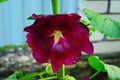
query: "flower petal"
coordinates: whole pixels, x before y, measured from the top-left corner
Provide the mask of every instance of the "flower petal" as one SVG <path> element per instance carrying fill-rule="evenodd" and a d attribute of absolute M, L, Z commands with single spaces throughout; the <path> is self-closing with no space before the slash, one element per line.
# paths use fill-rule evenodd
<path fill-rule="evenodd" d="M 93 50 L 93 45 L 92 44 L 89 40 L 89 31 L 86 27 L 86 26 L 80 23 L 78 23 L 74 24 L 74 27 L 70 27 L 72 28 L 68 30 L 70 31 L 65 30 L 67 31 L 63 31 L 63 35 L 68 42 L 73 46 L 79 50 L 77 51 L 83 51 L 90 55 L 91 53 L 92 55 L 94 48 Z"/>
<path fill-rule="evenodd" d="M 88 78 L 82 78 L 82 80 L 91 80 Z"/>
<path fill-rule="evenodd" d="M 37 16 L 37 15 L 33 13 L 32 16 L 32 18 L 39 18 L 41 16 Z"/>
<path fill-rule="evenodd" d="M 51 17 L 48 19 L 50 25 L 51 25 L 53 26 L 49 26 L 54 30 L 62 30 L 69 29 L 71 25 L 77 21 L 79 21 L 81 17 L 78 15 L 74 13 L 75 14 L 61 14 L 53 16 L 49 16 Z"/>
<path fill-rule="evenodd" d="M 49 50 L 51 50 L 51 48 L 54 42 L 54 38 L 52 36 L 46 37 L 48 36 L 44 37 L 46 36 L 42 36 L 42 33 L 41 36 L 34 34 L 32 34 L 28 33 L 26 37 L 27 37 L 27 42 L 28 44 L 31 48 L 33 52 L 33 56 L 36 60 L 38 63 L 44 63 L 48 61 L 49 57 L 50 53 L 49 55 Z"/>
<path fill-rule="evenodd" d="M 50 59 L 52 67 L 54 73 L 58 72 L 59 68 L 64 64 L 67 65 L 71 65 L 78 61 L 80 58 L 81 53 L 80 53 L 75 49 L 70 46 L 63 38 L 61 38 L 59 43 L 55 44 L 54 45 L 51 51 L 51 55 Z"/>

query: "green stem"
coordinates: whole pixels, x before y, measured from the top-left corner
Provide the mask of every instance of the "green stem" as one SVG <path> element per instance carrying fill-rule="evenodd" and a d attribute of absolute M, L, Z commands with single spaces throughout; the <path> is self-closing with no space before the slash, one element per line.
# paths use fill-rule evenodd
<path fill-rule="evenodd" d="M 57 74 L 58 78 L 58 80 L 65 80 L 65 66 L 64 63 Z"/>
<path fill-rule="evenodd" d="M 48 73 L 45 72 L 42 72 L 39 74 L 41 79 L 43 79 L 43 75 Z"/>
<path fill-rule="evenodd" d="M 62 73 L 61 78 L 62 76 L 61 80 L 64 80 L 65 78 L 65 65 L 63 63 L 61 70 L 62 68 Z"/>
<path fill-rule="evenodd" d="M 40 79 L 41 80 L 51 80 L 59 78 L 57 76 L 53 76 L 51 77 Z"/>
<path fill-rule="evenodd" d="M 58 14 L 59 13 L 58 0 L 51 0 L 52 4 L 52 8 L 53 14 Z"/>
<path fill-rule="evenodd" d="M 101 71 L 102 70 L 98 71 L 88 78 L 91 79 L 98 75 Z"/>

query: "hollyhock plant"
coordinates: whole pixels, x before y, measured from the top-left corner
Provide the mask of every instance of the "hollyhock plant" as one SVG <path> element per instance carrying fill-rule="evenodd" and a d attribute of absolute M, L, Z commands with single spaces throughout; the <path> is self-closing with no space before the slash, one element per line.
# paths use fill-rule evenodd
<path fill-rule="evenodd" d="M 34 14 L 33 13 L 32 17 L 35 18 L 35 22 L 30 26 L 24 28 L 24 31 L 28 32 L 27 37 L 27 42 L 32 49 L 33 53 L 33 57 L 35 58 L 38 63 L 45 63 L 49 61 L 50 61 L 54 73 L 58 72 L 58 71 L 63 64 L 66 65 L 71 65 L 78 61 L 79 61 L 81 55 L 81 51 L 85 52 L 89 55 L 91 55 L 93 52 L 93 46 L 91 42 L 89 40 L 89 31 L 87 27 L 83 24 L 79 22 L 81 17 L 77 14 L 73 13 L 69 14 L 62 14 L 52 15 L 38 16 Z"/>
<path fill-rule="evenodd" d="M 93 47 L 93 46 L 89 39 L 89 34 L 92 31 L 98 30 L 103 33 L 109 36 L 116 37 L 120 38 L 120 22 L 114 20 L 98 14 L 92 11 L 87 9 L 83 9 L 83 10 L 90 21 L 89 23 L 83 20 L 81 20 L 81 15 L 80 17 L 77 13 L 61 14 L 59 13 L 58 2 L 60 1 L 56 0 L 51 0 L 52 6 L 53 14 L 42 15 L 40 14 L 39 16 L 35 14 L 31 15 L 33 16 L 28 18 L 33 19 L 35 20 L 33 24 L 24 28 L 24 31 L 27 32 L 26 39 L 27 37 L 27 41 L 26 41 L 31 48 L 33 53 L 32 54 L 36 61 L 40 64 L 44 63 L 48 63 L 46 66 L 44 71 L 37 72 L 29 74 L 24 75 L 22 72 L 23 71 L 18 71 L 13 74 L 6 79 L 4 80 L 37 80 L 35 79 L 42 80 L 76 80 L 74 76 L 70 76 L 70 75 L 65 73 L 65 66 L 72 65 L 78 61 L 80 60 L 81 54 L 83 52 L 87 53 L 89 57 L 88 58 L 88 63 L 90 66 L 92 68 L 96 70 L 96 72 L 89 77 L 81 78 L 83 79 L 78 78 L 78 79 L 83 80 L 91 80 L 95 78 L 98 74 L 102 72 L 106 72 L 107 73 L 110 80 L 120 80 L 120 75 L 119 77 L 120 69 L 120 68 L 117 67 L 112 65 L 107 64 L 101 61 L 98 56 L 92 55 L 94 50 Z M 78 73 L 79 69 L 75 75 L 79 75 Z M 85 69 L 84 69 L 86 73 L 87 68 L 86 71 Z M 89 26 L 89 28 L 86 27 Z M 80 72 L 82 72 L 81 69 Z"/>

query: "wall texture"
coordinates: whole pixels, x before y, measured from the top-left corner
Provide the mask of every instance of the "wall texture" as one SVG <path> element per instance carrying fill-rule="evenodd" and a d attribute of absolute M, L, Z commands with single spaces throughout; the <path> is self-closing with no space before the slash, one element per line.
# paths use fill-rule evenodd
<path fill-rule="evenodd" d="M 32 23 L 33 21 L 26 20 L 28 19 L 26 18 L 32 15 L 32 13 L 41 14 L 49 14 L 53 13 L 51 11 L 52 7 L 51 9 L 51 0 L 8 0 L 8 2 L 0 3 L 0 46 L 9 45 L 20 45 L 25 44 L 25 32 L 23 32 L 23 28 L 28 25 L 31 25 L 31 21 Z M 60 12 L 61 13 L 78 12 L 77 9 L 78 11 L 78 0 L 59 0 Z"/>

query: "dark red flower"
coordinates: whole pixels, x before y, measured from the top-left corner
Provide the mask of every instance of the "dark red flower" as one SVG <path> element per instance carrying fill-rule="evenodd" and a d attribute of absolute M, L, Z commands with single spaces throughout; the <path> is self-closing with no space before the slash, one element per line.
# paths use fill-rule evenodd
<path fill-rule="evenodd" d="M 88 78 L 82 78 L 82 80 L 91 80 Z"/>
<path fill-rule="evenodd" d="M 91 55 L 93 52 L 93 46 L 91 42 L 89 40 L 89 31 L 87 27 L 81 23 L 79 21 L 81 17 L 79 15 L 75 14 L 67 14 L 49 15 L 41 16 L 41 17 L 34 14 L 31 16 L 36 19 L 34 23 L 32 25 L 25 28 L 24 27 L 24 31 L 28 32 L 27 37 L 27 42 L 32 49 L 33 53 L 33 57 L 35 58 L 38 63 L 45 63 L 49 61 L 51 62 L 52 68 L 54 73 L 58 72 L 59 68 L 64 64 L 67 65 L 71 65 L 78 61 L 79 60 L 81 55 L 81 51 L 85 52 L 89 55 Z"/>

